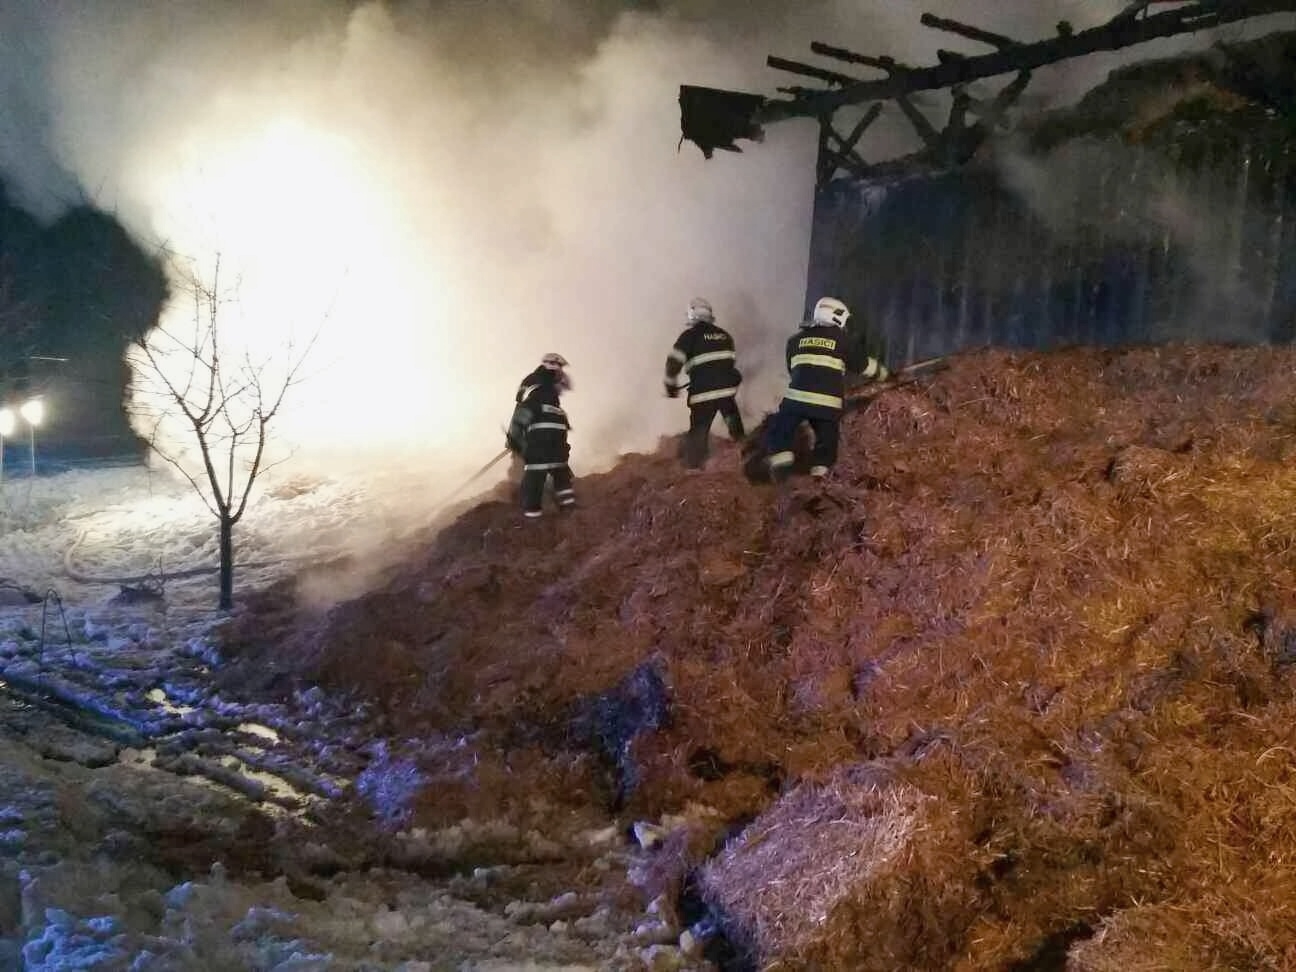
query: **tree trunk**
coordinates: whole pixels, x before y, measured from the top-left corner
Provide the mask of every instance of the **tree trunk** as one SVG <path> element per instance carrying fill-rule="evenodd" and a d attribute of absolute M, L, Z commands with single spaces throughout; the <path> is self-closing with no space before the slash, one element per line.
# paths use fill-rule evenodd
<path fill-rule="evenodd" d="M 228 515 L 221 515 L 219 519 L 219 608 L 224 611 L 233 607 L 233 544 L 232 540 L 233 522 Z"/>

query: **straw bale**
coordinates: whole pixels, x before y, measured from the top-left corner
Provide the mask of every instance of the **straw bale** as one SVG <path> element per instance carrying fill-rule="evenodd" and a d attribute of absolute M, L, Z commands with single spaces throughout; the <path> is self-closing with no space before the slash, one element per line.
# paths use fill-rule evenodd
<path fill-rule="evenodd" d="M 821 945 L 820 939 L 836 935 L 835 917 L 841 904 L 868 886 L 887 883 L 908 863 L 908 847 L 923 827 L 931 798 L 870 766 L 845 767 L 827 781 L 799 785 L 781 798 L 701 869 L 698 883 L 704 898 L 724 915 L 730 932 L 764 961 L 776 956 L 806 955 Z"/>

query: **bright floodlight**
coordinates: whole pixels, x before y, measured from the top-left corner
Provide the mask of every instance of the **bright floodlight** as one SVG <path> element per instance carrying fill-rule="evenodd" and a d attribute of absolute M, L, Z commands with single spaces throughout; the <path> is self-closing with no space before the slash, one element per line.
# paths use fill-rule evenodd
<path fill-rule="evenodd" d="M 5 407 L 0 410 L 0 438 L 7 437 L 13 433 L 16 423 L 15 413 L 11 408 Z"/>
<path fill-rule="evenodd" d="M 39 425 L 43 419 L 44 415 L 44 408 L 43 401 L 38 398 L 33 398 L 24 403 L 19 410 L 22 417 L 28 424 L 34 427 Z"/>

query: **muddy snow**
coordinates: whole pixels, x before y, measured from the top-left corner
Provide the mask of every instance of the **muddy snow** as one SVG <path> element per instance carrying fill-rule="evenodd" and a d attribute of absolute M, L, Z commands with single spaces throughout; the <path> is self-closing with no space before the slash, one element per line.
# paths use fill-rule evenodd
<path fill-rule="evenodd" d="M 374 731 L 366 705 L 315 689 L 272 703 L 243 700 L 218 688 L 221 659 L 215 636 L 214 524 L 188 486 L 139 467 L 78 471 L 4 484 L 0 571 L 0 968 L 175 970 L 708 969 L 697 940 L 664 902 L 650 900 L 632 880 L 660 824 L 642 821 L 638 833 L 606 815 L 555 813 L 537 800 L 533 825 L 484 813 L 438 828 L 411 827 L 407 805 L 423 785 L 415 758 L 423 748 L 456 747 L 457 740 L 390 737 Z M 255 589 L 293 573 L 303 561 L 342 556 L 357 517 L 380 525 L 386 515 L 381 499 L 353 485 L 319 480 L 272 482 L 239 534 L 239 590 Z"/>

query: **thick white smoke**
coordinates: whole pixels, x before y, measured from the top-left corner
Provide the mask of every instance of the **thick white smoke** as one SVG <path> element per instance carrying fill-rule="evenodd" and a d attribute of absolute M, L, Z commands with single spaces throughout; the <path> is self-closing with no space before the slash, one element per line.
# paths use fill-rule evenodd
<path fill-rule="evenodd" d="M 318 457 L 374 465 L 395 454 L 453 476 L 496 452 L 517 382 L 550 349 L 572 361 L 575 459 L 588 467 L 679 425 L 682 408 L 660 401 L 660 368 L 689 296 L 707 294 L 733 328 L 753 340 L 760 331 L 730 308 L 756 308 L 763 326 L 787 329 L 801 308 L 814 141 L 791 125 L 746 159 L 705 162 L 691 145 L 678 152 L 677 84 L 688 81 L 740 87 L 754 82 L 762 58 L 750 44 L 722 45 L 701 24 L 662 14 L 626 14 L 590 23 L 550 4 L 356 6 L 305 2 L 216 11 L 211 3 L 115 4 L 113 8 L 37 3 L 7 8 L 4 38 L 29 37 L 26 53 L 44 78 L 43 90 L 25 91 L 45 129 L 5 138 L 5 167 L 28 203 L 48 209 L 79 193 L 115 210 L 140 239 L 191 257 L 207 279 L 217 255 L 232 304 L 221 311 L 226 341 L 264 357 L 293 334 L 298 343 L 318 332 L 304 385 L 292 391 L 275 433 L 303 462 Z M 182 330 L 193 310 L 181 293 L 163 322 Z"/>
<path fill-rule="evenodd" d="M 678 85 L 691 83 L 768 93 L 799 80 L 765 68 L 766 53 L 808 59 L 813 38 L 929 64 L 938 46 L 969 49 L 968 43 L 918 26 L 925 4 L 884 2 L 730 3 L 712 0 L 625 4 L 611 0 L 365 3 L 288 0 L 253 5 L 211 0 L 9 0 L 0 11 L 0 90 L 14 110 L 0 117 L 0 169 L 24 203 L 44 216 L 81 197 L 113 210 L 144 245 L 165 245 L 208 271 L 217 257 L 238 302 L 223 313 L 226 339 L 260 357 L 318 332 L 305 383 L 291 393 L 275 432 L 299 464 L 328 461 L 334 469 L 414 464 L 428 473 L 430 500 L 498 451 L 517 380 L 552 349 L 571 360 L 574 462 L 588 471 L 683 427 L 684 406 L 660 397 L 660 366 L 691 296 L 708 296 L 742 343 L 746 411 L 757 415 L 775 402 L 782 375 L 778 347 L 801 313 L 813 190 L 814 126 L 806 121 L 772 126 L 765 144 L 705 162 L 692 144 L 679 148 Z M 1061 18 L 1081 29 L 1112 15 L 1124 2 L 1004 0 L 950 5 L 949 15 L 1028 39 L 1048 35 Z M 1041 73 L 1043 89 L 1071 96 L 1095 78 L 1090 65 Z M 906 123 L 889 119 L 867 145 L 871 153 L 908 150 Z M 182 298 L 166 309 L 164 323 L 184 325 L 193 310 Z"/>

